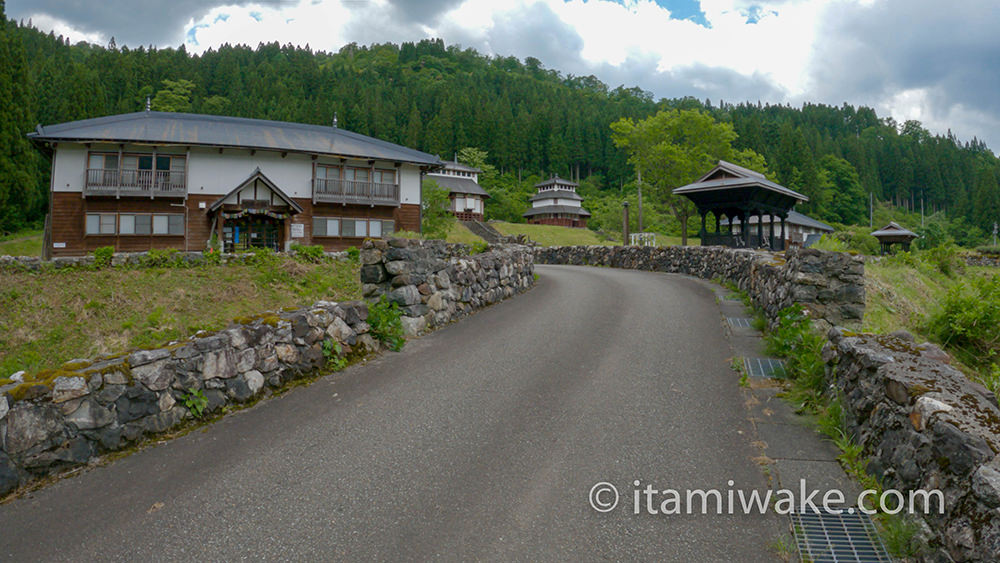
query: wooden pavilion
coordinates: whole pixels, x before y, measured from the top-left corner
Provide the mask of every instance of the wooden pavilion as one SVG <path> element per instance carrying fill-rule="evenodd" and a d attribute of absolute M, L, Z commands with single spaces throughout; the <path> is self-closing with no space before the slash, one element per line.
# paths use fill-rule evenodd
<path fill-rule="evenodd" d="M 808 201 L 808 197 L 768 180 L 762 174 L 725 161 L 720 161 L 713 169 L 693 183 L 674 189 L 672 193 L 687 197 L 696 205 L 701 219 L 700 237 L 703 246 L 716 245 L 747 248 L 762 248 L 778 251 L 785 249 L 786 221 L 790 212 L 796 203 Z M 706 221 L 710 211 L 714 216 L 714 232 L 708 232 Z M 772 216 L 781 221 L 769 220 L 769 228 L 765 232 L 763 216 Z M 727 218 L 726 232 L 722 232 L 721 217 Z M 739 234 L 734 234 L 734 225 L 740 225 Z M 781 229 L 775 234 L 776 223 Z"/>
<path fill-rule="evenodd" d="M 889 254 L 893 244 L 900 244 L 905 251 L 909 250 L 911 242 L 919 236 L 915 233 L 906 229 L 894 222 L 890 222 L 889 224 L 881 229 L 870 233 L 880 242 L 882 254 Z"/>

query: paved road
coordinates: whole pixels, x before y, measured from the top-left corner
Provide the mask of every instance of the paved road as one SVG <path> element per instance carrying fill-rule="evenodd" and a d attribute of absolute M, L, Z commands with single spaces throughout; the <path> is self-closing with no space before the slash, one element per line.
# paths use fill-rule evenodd
<path fill-rule="evenodd" d="M 767 561 L 776 558 L 768 546 L 779 536 L 783 524 L 776 516 L 632 515 L 634 479 L 658 489 L 707 488 L 765 488 L 765 477 L 751 461 L 750 431 L 714 296 L 703 282 L 667 274 L 593 268 L 544 266 L 536 289 L 406 345 L 405 351 L 352 368 L 228 418 L 208 428 L 56 484 L 0 508 L 0 556 L 20 560 L 305 559 L 338 560 L 574 560 Z M 589 507 L 588 492 L 599 481 L 611 481 L 622 493 L 618 509 L 602 515 Z"/>

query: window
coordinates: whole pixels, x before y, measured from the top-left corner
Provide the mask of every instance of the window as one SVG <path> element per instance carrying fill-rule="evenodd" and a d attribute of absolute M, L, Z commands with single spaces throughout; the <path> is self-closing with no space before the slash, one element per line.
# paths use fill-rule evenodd
<path fill-rule="evenodd" d="M 124 235 L 127 234 L 135 234 L 135 215 L 119 215 L 119 233 Z"/>
<path fill-rule="evenodd" d="M 86 234 L 93 235 L 116 234 L 116 214 L 86 214 Z"/>
<path fill-rule="evenodd" d="M 345 179 L 361 182 L 368 182 L 370 178 L 370 169 L 364 168 L 344 168 Z"/>
<path fill-rule="evenodd" d="M 394 232 L 394 221 L 390 220 L 382 220 L 381 223 L 381 228 L 383 236 L 391 234 Z"/>
<path fill-rule="evenodd" d="M 154 215 L 152 224 L 153 226 L 153 234 L 168 234 L 168 220 L 167 216 L 163 215 Z"/>
<path fill-rule="evenodd" d="M 315 217 L 313 221 L 313 236 L 340 236 L 340 220 L 336 218 Z"/>
<path fill-rule="evenodd" d="M 382 225 L 381 221 L 374 220 L 368 222 L 369 232 L 369 236 L 374 237 L 382 237 Z"/>
<path fill-rule="evenodd" d="M 395 184 L 396 181 L 395 176 L 395 170 L 377 169 L 373 172 L 375 173 L 374 180 L 375 183 L 390 184 Z"/>
<path fill-rule="evenodd" d="M 91 154 L 89 157 L 89 163 L 88 167 L 92 169 L 116 170 L 118 167 L 118 154 Z"/>
<path fill-rule="evenodd" d="M 345 219 L 342 222 L 342 236 L 346 237 L 365 236 L 366 234 L 366 229 L 365 220 Z"/>
<path fill-rule="evenodd" d="M 339 179 L 341 175 L 341 167 L 337 166 L 316 165 L 316 175 L 317 179 Z"/>
<path fill-rule="evenodd" d="M 184 235 L 184 216 L 179 214 L 167 215 L 168 219 L 168 232 L 172 235 Z"/>
<path fill-rule="evenodd" d="M 147 235 L 152 233 L 152 220 L 151 215 L 135 215 L 135 234 L 140 234 Z"/>

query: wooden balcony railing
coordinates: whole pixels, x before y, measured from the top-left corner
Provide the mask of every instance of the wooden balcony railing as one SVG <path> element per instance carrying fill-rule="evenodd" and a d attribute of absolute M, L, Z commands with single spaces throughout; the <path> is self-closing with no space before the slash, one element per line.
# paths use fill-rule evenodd
<path fill-rule="evenodd" d="M 84 190 L 84 195 L 129 196 L 152 197 L 182 197 L 186 195 L 186 186 L 185 173 L 181 171 L 163 171 L 128 169 L 87 169 Z"/>
<path fill-rule="evenodd" d="M 313 180 L 313 202 L 348 203 L 372 205 L 385 205 L 398 206 L 400 201 L 399 185 L 382 183 L 333 179 L 318 179 Z"/>

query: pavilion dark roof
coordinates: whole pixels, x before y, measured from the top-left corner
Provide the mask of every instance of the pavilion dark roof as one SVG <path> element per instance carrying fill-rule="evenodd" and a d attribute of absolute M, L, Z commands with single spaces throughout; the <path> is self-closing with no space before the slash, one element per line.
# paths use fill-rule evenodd
<path fill-rule="evenodd" d="M 468 178 L 459 177 L 435 174 L 430 174 L 426 178 L 436 182 L 440 186 L 449 190 L 449 193 L 456 194 L 464 194 L 479 195 L 489 199 L 490 196 L 479 184 Z"/>
<path fill-rule="evenodd" d="M 535 188 L 539 188 L 554 184 L 565 185 L 574 187 L 578 187 L 578 184 L 568 180 L 560 178 L 557 174 L 549 179 L 535 184 Z"/>
<path fill-rule="evenodd" d="M 569 214 L 573 214 L 587 217 L 591 216 L 591 213 L 581 207 L 558 205 L 550 205 L 547 206 L 532 208 L 522 214 L 523 217 L 529 217 L 542 214 L 556 214 L 560 213 Z"/>
<path fill-rule="evenodd" d="M 920 237 L 915 233 L 907 229 L 894 222 L 890 222 L 889 224 L 881 229 L 870 233 L 877 238 L 897 238 L 910 239 Z"/>
<path fill-rule="evenodd" d="M 36 141 L 53 141 L 128 143 L 218 147 L 283 151 L 402 162 L 437 167 L 443 164 L 438 157 L 409 148 L 335 127 L 234 117 L 166 112 L 145 111 L 96 118 L 39 127 L 27 136 Z"/>
<path fill-rule="evenodd" d="M 579 194 L 574 191 L 556 189 L 538 193 L 529 199 L 529 201 L 533 201 L 545 199 L 553 199 L 555 198 L 582 201 L 583 199 Z"/>

